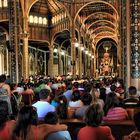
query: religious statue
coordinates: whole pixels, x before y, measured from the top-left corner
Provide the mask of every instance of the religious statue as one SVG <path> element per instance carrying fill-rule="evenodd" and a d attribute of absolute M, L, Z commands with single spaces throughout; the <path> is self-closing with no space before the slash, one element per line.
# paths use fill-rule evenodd
<path fill-rule="evenodd" d="M 103 58 L 101 59 L 100 66 L 100 75 L 102 75 L 106 76 L 111 75 L 113 63 L 113 61 L 110 57 L 108 52 L 105 52 Z"/>

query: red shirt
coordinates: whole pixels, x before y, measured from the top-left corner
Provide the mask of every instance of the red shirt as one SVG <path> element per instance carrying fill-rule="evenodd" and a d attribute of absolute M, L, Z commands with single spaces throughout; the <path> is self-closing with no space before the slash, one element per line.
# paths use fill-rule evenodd
<path fill-rule="evenodd" d="M 15 122 L 16 121 L 8 121 L 7 123 L 6 121 L 4 128 L 0 130 L 0 140 L 12 140 L 12 135 L 11 137 L 12 132 L 11 132 L 13 129 Z"/>
<path fill-rule="evenodd" d="M 78 140 L 115 140 L 113 136 L 112 135 L 111 130 L 108 126 L 104 126 L 94 127 L 87 126 L 82 128 L 81 128 L 78 134 Z"/>

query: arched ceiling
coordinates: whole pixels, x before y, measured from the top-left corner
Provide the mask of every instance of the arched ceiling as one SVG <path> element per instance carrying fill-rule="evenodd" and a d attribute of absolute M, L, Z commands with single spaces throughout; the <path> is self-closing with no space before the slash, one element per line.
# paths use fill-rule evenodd
<path fill-rule="evenodd" d="M 32 13 L 38 13 L 40 15 L 48 15 L 46 16 L 52 15 L 58 13 L 60 12 L 58 11 L 65 11 L 63 6 L 55 0 L 39 0 L 39 1 L 35 3 L 32 7 L 30 11 Z"/>
<path fill-rule="evenodd" d="M 68 30 L 64 30 L 64 31 L 57 33 L 54 37 L 54 42 L 58 44 L 60 45 L 58 46 L 64 45 L 62 46 L 66 48 L 70 46 L 70 32 Z"/>
<path fill-rule="evenodd" d="M 116 8 L 117 6 L 117 2 L 113 0 L 112 1 L 108 0 L 98 0 L 92 1 L 90 0 L 90 3 L 89 1 L 82 7 L 81 8 L 78 12 L 77 17 L 78 17 L 77 20 L 78 20 L 80 16 L 82 26 L 80 27 L 87 30 L 87 33 L 89 33 L 91 37 L 92 37 L 95 42 L 95 44 L 101 39 L 103 38 L 103 35 L 105 35 L 105 37 L 111 38 L 115 40 L 116 42 L 118 39 L 118 22 L 119 18 L 118 13 Z M 75 1 L 80 3 L 81 2 L 77 0 L 73 0 Z"/>

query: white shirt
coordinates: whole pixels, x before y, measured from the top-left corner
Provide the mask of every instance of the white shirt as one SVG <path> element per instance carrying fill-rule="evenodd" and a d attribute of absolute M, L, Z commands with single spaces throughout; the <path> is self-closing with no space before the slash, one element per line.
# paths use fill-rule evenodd
<path fill-rule="evenodd" d="M 43 101 L 38 101 L 31 106 L 33 106 L 37 108 L 38 119 L 39 118 L 40 119 L 44 118 L 47 113 L 50 112 L 55 112 L 55 107 L 48 103 L 49 102 Z"/>
<path fill-rule="evenodd" d="M 83 102 L 80 100 L 76 101 L 70 101 L 69 103 L 69 107 L 82 107 L 83 106 Z"/>

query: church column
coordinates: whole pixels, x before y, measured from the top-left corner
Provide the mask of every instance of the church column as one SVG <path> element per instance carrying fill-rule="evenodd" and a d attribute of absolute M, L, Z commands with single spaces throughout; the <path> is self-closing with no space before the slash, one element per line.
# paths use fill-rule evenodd
<path fill-rule="evenodd" d="M 75 51 L 76 51 L 75 48 L 75 44 L 74 46 L 75 40 L 75 34 L 74 21 L 72 23 L 71 36 L 71 72 L 73 77 L 77 76 L 76 75 L 76 60 Z"/>
<path fill-rule="evenodd" d="M 82 51 L 80 47 L 80 40 L 79 42 L 79 49 L 78 47 L 79 51 L 78 49 L 79 55 L 79 76 L 81 79 L 82 75 Z"/>
<path fill-rule="evenodd" d="M 126 66 L 127 64 L 126 68 L 127 66 L 126 72 L 127 70 L 127 74 L 126 78 L 127 76 L 126 81 L 126 88 L 130 86 L 130 63 L 131 65 L 130 59 L 131 55 L 130 48 L 130 0 L 128 0 L 126 3 L 126 33 L 127 31 L 126 39 L 127 45 L 126 43 L 127 49 L 126 47 L 127 51 L 127 54 L 126 52 L 127 58 L 127 63 Z"/>
<path fill-rule="evenodd" d="M 24 79 L 28 79 L 29 77 L 29 60 L 28 62 L 29 57 L 27 56 L 29 56 L 28 51 L 28 38 L 29 36 L 26 28 L 25 30 L 23 29 L 22 37 L 23 43 L 23 75 Z M 27 22 L 28 22 L 27 18 L 24 18 L 24 21 Z"/>
<path fill-rule="evenodd" d="M 62 58 L 63 57 L 61 53 L 62 51 L 60 47 L 58 49 L 58 73 L 59 75 L 63 75 L 63 70 L 64 68 Z"/>
<path fill-rule="evenodd" d="M 11 59 L 11 66 L 10 71 L 11 81 L 14 83 L 18 83 L 20 78 L 20 73 L 21 73 L 19 69 L 20 69 L 19 59 L 20 49 L 20 34 L 19 30 L 20 32 L 19 21 L 19 1 L 17 0 L 8 0 L 8 10 L 9 14 L 8 12 L 9 18 L 9 40 L 10 50 L 9 48 Z"/>
<path fill-rule="evenodd" d="M 130 6 L 131 11 L 130 14 L 131 18 L 129 20 L 131 19 L 131 42 L 130 40 L 131 44 L 131 70 L 132 70 L 131 72 L 132 76 L 131 83 L 133 85 L 140 91 L 140 42 L 139 33 L 140 35 L 139 25 L 140 17 L 138 15 L 140 12 L 139 8 L 140 2 L 137 0 L 133 0 Z"/>

